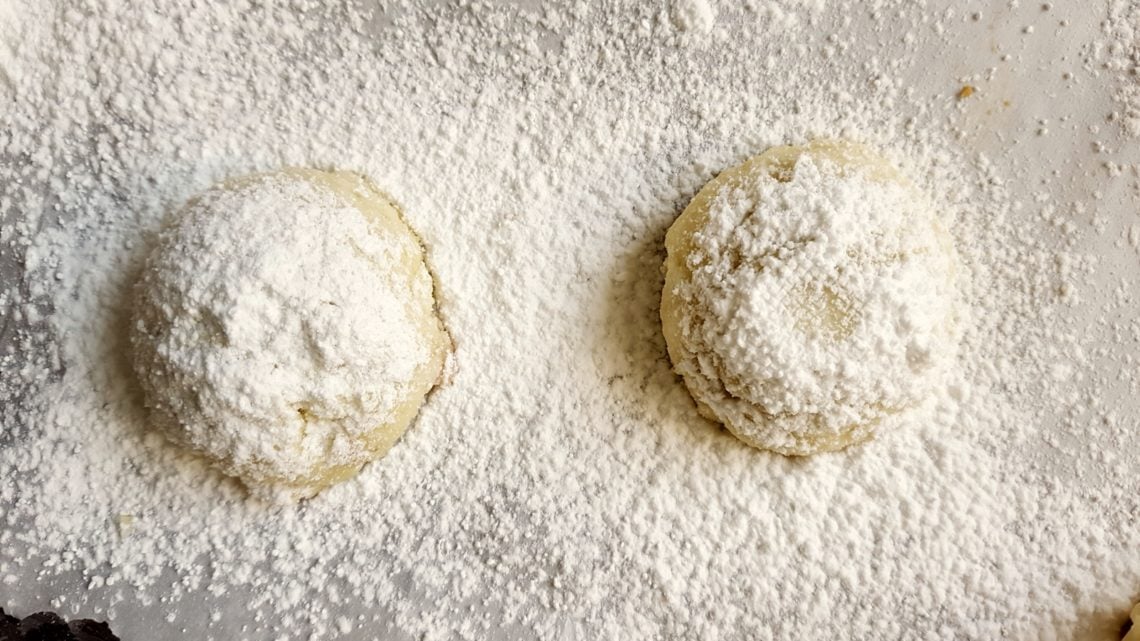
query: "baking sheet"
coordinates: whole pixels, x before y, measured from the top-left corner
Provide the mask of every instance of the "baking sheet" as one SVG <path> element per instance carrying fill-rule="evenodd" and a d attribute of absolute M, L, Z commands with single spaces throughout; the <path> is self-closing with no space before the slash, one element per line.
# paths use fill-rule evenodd
<path fill-rule="evenodd" d="M 899 84 L 934 104 L 953 102 L 961 85 L 972 84 L 981 90 L 950 113 L 963 152 L 986 155 L 1009 180 L 1009 187 L 1025 203 L 1021 215 L 1038 216 L 1044 203 L 1093 202 L 1105 231 L 1087 236 L 1076 249 L 1100 256 L 1097 287 L 1084 292 L 1084 303 L 1071 311 L 1078 322 L 1094 326 L 1100 315 L 1100 302 L 1110 295 L 1121 276 L 1138 272 L 1136 248 L 1118 241 L 1138 219 L 1136 180 L 1109 180 L 1105 160 L 1135 166 L 1140 160 L 1140 145 L 1123 137 L 1118 127 L 1105 118 L 1114 110 L 1111 75 L 1090 69 L 1085 49 L 1099 36 L 1100 7 L 1074 2 L 1057 3 L 1046 10 L 1037 3 L 963 3 L 938 0 L 910 10 L 930 17 L 908 40 L 889 12 L 858 11 L 844 16 L 824 9 L 814 29 L 850 30 L 867 47 L 852 58 L 911 56 L 929 62 L 918 66 Z M 249 616 L 241 599 L 210 593 L 205 585 L 181 587 L 178 600 L 162 594 L 124 594 L 115 586 L 92 586 L 80 573 L 54 573 L 47 558 L 28 563 L 8 563 L 3 566 L 5 605 L 22 614 L 48 607 L 87 614 L 112 608 L 115 630 L 123 639 L 210 638 L 271 638 L 270 633 L 243 630 Z M 1088 483 L 1099 471 L 1065 455 L 1065 447 L 1096 447 L 1097 443 L 1078 443 L 1034 453 L 1047 466 L 1053 466 L 1059 483 Z M 383 630 L 386 613 L 375 605 L 345 603 L 331 606 L 348 618 L 365 617 L 375 638 L 414 638 L 405 630 Z M 1122 379 L 1113 396 L 1102 403 L 1133 419 L 1140 411 L 1140 402 Z M 1089 614 L 1089 634 L 1108 635 L 1114 613 Z M 0 258 L 5 283 L 17 278 L 21 264 L 10 254 Z M 391 38 L 390 21 L 382 18 L 370 22 L 368 38 Z M 1118 453 L 1131 458 L 1140 470 L 1140 437 Z M 575 639 L 580 628 L 568 620 L 558 636 Z M 502 639 L 527 632 L 510 627 L 496 632 Z M 1117 367 L 1119 354 L 1105 354 L 1105 367 Z M 6 531 L 35 527 L 28 523 L 4 523 Z M 524 11 L 540 11 L 539 3 L 519 3 Z M 212 618 L 206 634 L 193 627 Z M 731 60 L 706 60 L 706 64 L 737 64 Z M 498 45 L 494 34 L 487 34 L 488 46 Z M 417 40 L 416 34 L 400 33 L 394 36 Z M 21 551 L 9 547 L 4 554 L 19 555 Z M 434 605 L 424 602 L 421 607 L 429 613 Z M 3 336 L 10 341 L 15 333 L 9 329 Z M 168 572 L 169 583 L 181 578 Z M 976 9 L 981 19 L 968 18 Z M 557 45 L 556 33 L 549 46 Z"/>

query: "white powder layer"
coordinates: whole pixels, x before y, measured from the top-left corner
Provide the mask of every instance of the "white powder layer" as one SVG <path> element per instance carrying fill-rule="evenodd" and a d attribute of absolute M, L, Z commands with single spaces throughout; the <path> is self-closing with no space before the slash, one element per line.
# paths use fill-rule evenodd
<path fill-rule="evenodd" d="M 1110 113 L 1110 119 L 1118 121 L 1130 138 L 1140 138 L 1140 0 L 1110 0 L 1107 18 L 1102 23 L 1103 38 L 1093 43 L 1094 56 L 1105 69 L 1114 76 L 1116 86 L 1112 89 L 1117 108 Z"/>
<path fill-rule="evenodd" d="M 688 258 L 694 273 L 676 292 L 684 304 L 682 326 L 688 357 L 675 364 L 698 399 L 749 441 L 782 451 L 802 449 L 797 443 L 854 430 L 861 438 L 887 417 L 931 398 L 956 350 L 955 263 L 927 203 L 908 183 L 893 179 L 871 179 L 866 172 L 884 169 L 871 166 L 840 167 L 831 158 L 808 151 L 798 158 L 785 180 L 762 171 L 744 178 L 745 184 L 721 191 L 710 204 L 707 223 L 695 234 L 693 251 Z"/>
<path fill-rule="evenodd" d="M 1135 248 L 1126 241 L 1135 209 L 1136 149 L 1091 151 L 1090 128 L 1111 110 L 1110 96 L 1083 90 L 1105 79 L 1075 63 L 1106 15 L 1078 3 L 965 6 L 948 2 L 718 3 L 713 29 L 679 34 L 666 8 L 630 2 L 544 6 L 408 3 L 382 10 L 370 4 L 76 0 L 17 4 L 1 64 L 9 81 L 0 115 L 0 225 L 3 307 L 0 580 L 12 611 L 51 607 L 109 618 L 124 638 L 271 639 L 350 637 L 405 639 L 572 638 L 930 638 L 1113 639 L 1140 586 L 1137 416 Z M 391 191 L 425 241 L 459 364 L 453 383 L 433 394 L 401 444 L 355 479 L 291 509 L 250 503 L 232 483 L 168 443 L 148 422 L 125 354 L 131 278 L 167 213 L 222 178 L 290 165 L 360 170 Z M 932 198 L 955 237 L 972 317 L 964 326 L 958 373 L 929 407 L 880 440 L 840 453 L 796 461 L 749 448 L 701 418 L 669 366 L 658 320 L 664 232 L 701 184 L 767 147 L 823 136 L 854 138 L 885 150 Z M 968 101 L 953 98 L 966 80 L 979 88 Z"/>
<path fill-rule="evenodd" d="M 706 0 L 675 0 L 672 5 L 671 12 L 671 18 L 675 26 L 682 31 L 693 31 L 706 33 L 712 29 L 715 23 L 715 8 Z"/>
<path fill-rule="evenodd" d="M 365 463 L 370 454 L 360 443 L 379 427 L 393 421 L 417 372 L 431 357 L 413 312 L 414 300 L 431 298 L 431 278 L 408 279 L 399 268 L 406 255 L 418 255 L 416 239 L 372 227 L 363 212 L 326 188 L 294 175 L 278 174 L 250 178 L 209 190 L 176 213 L 160 235 L 143 268 L 131 305 L 131 358 L 154 422 L 180 443 L 217 461 L 227 472 L 246 480 L 251 490 L 271 496 L 287 489 L 273 487 L 274 480 L 298 483 L 322 475 L 327 467 Z"/>

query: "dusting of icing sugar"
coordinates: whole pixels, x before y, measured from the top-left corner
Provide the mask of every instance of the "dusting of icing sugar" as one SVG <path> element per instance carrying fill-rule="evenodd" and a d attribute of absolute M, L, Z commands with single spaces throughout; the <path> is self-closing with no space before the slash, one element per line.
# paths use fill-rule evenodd
<path fill-rule="evenodd" d="M 1108 5 L 1108 13 L 1102 24 L 1104 39 L 1094 44 L 1101 63 L 1112 75 L 1115 86 L 1113 90 L 1117 108 L 1110 115 L 1110 119 L 1118 121 L 1131 138 L 1140 138 L 1140 0 L 1111 0 Z"/>
<path fill-rule="evenodd" d="M 672 4 L 670 17 L 674 25 L 681 31 L 692 31 L 706 33 L 711 30 L 715 22 L 716 16 L 714 6 L 707 0 L 675 0 Z"/>
<path fill-rule="evenodd" d="M 334 465 L 360 465 L 370 457 L 360 442 L 379 426 L 392 422 L 419 368 L 426 367 L 431 355 L 408 300 L 431 297 L 431 282 L 426 272 L 410 282 L 397 267 L 420 250 L 414 238 L 374 229 L 363 212 L 325 187 L 289 174 L 262 175 L 211 189 L 180 210 L 160 235 L 142 271 L 131 311 L 131 360 L 156 422 L 177 441 L 210 457 L 258 491 L 271 491 L 273 479 L 299 483 Z"/>
<path fill-rule="evenodd" d="M 855 165 L 842 170 L 826 153 L 817 157 L 809 149 L 796 160 L 786 181 L 759 171 L 744 178 L 749 184 L 723 189 L 711 201 L 707 221 L 694 236 L 692 277 L 677 287 L 683 310 L 682 330 L 688 356 L 676 365 L 697 398 L 747 440 L 781 451 L 795 451 L 810 447 L 796 441 L 840 434 L 856 425 L 861 436 L 886 417 L 930 399 L 956 352 L 955 267 L 950 241 L 921 195 L 901 179 L 873 179 L 865 174 L 883 167 Z"/>
<path fill-rule="evenodd" d="M 1114 638 L 1140 585 L 1135 407 L 1102 393 L 1113 384 L 1135 385 L 1135 250 L 1097 258 L 1101 236 L 1118 233 L 1130 196 L 1086 161 L 1088 115 L 1052 121 L 1049 137 L 1021 137 L 1015 126 L 1074 101 L 1100 119 L 1112 103 L 1064 89 L 1054 68 L 1017 52 L 1036 3 L 986 7 L 984 21 L 952 2 L 718 2 L 716 29 L 683 38 L 661 7 L 640 2 L 548 4 L 536 9 L 513 3 L 288 3 L 76 0 L 33 5 L 5 68 L 17 100 L 0 114 L 0 254 L 4 308 L 0 472 L 0 576 L 13 611 L 53 607 L 107 617 L 124 638 L 284 639 L 335 637 L 467 639 L 511 638 Z M 423 239 L 439 284 L 439 300 L 464 368 L 429 400 L 403 442 L 356 478 L 294 508 L 253 504 L 231 482 L 151 433 L 126 360 L 131 277 L 166 214 L 224 177 L 296 165 L 354 167 L 391 191 Z M 852 137 L 881 148 L 943 206 L 969 283 L 963 296 L 976 315 L 961 339 L 960 368 L 933 401 L 887 437 L 844 453 L 796 461 L 749 448 L 701 418 L 669 366 L 658 321 L 664 232 L 703 183 L 765 148 L 823 136 Z M 960 74 L 1002 67 L 971 101 L 953 101 Z M 1098 13 L 1057 3 L 1076 33 L 1100 37 Z M 1004 71 L 1034 82 L 1005 109 L 999 85 Z M 989 20 L 1013 25 L 989 60 Z M 1071 56 L 1082 41 L 1050 38 L 1050 48 Z"/>

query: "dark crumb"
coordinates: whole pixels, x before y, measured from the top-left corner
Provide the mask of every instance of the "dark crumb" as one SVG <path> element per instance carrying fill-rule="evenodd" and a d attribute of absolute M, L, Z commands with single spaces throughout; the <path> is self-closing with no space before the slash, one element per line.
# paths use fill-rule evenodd
<path fill-rule="evenodd" d="M 101 622 L 88 619 L 79 619 L 69 623 L 70 630 L 75 637 L 77 641 L 120 641 L 118 637 L 113 634 L 109 626 L 106 622 Z"/>
<path fill-rule="evenodd" d="M 18 626 L 19 620 L 7 614 L 0 608 L 0 641 L 7 641 L 14 640 L 19 638 L 19 633 Z"/>
<path fill-rule="evenodd" d="M 107 623 L 94 621 L 89 619 L 78 619 L 68 622 L 55 613 L 49 612 L 34 613 L 21 620 L 8 614 L 0 607 L 0 641 L 121 641 L 118 637 L 112 633 Z"/>

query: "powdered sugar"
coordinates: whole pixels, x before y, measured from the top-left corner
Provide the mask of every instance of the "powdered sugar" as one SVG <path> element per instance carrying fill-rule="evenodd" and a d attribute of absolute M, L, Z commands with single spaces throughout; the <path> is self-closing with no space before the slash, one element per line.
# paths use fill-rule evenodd
<path fill-rule="evenodd" d="M 23 401 L 4 404 L 2 575 L 14 610 L 51 605 L 109 615 L 124 637 L 236 638 L 333 637 L 347 619 L 358 636 L 486 639 L 496 634 L 551 638 L 1017 638 L 1112 637 L 1138 584 L 1135 406 L 1110 393 L 1134 363 L 1134 250 L 1094 258 L 1098 239 L 1127 229 L 1132 173 L 1111 181 L 1091 153 L 1087 119 L 1100 120 L 1112 103 L 1067 93 L 1058 72 L 1020 49 L 1039 6 L 986 8 L 981 22 L 953 3 L 756 2 L 751 9 L 718 2 L 716 28 L 675 45 L 676 26 L 659 6 L 581 3 L 532 9 L 479 4 L 402 5 L 386 12 L 322 3 L 36 2 L 5 67 L 18 101 L 1 115 L 4 265 L 21 265 L 21 279 L 6 281 L 3 395 Z M 432 395 L 407 438 L 361 476 L 295 508 L 261 507 L 149 429 L 125 356 L 130 277 L 164 215 L 221 178 L 285 165 L 351 167 L 389 188 L 425 241 L 461 366 L 451 384 Z M 977 315 L 963 339 L 960 374 L 911 423 L 864 447 L 800 461 L 754 451 L 700 418 L 669 365 L 657 320 L 663 233 L 700 185 L 764 148 L 823 135 L 852 137 L 880 147 L 945 208 L 971 286 L 963 295 Z M 1059 4 L 1050 13 L 1092 39 L 1102 15 Z M 984 77 L 998 69 L 969 101 L 953 101 L 964 75 Z M 1058 56 L 1075 56 L 1075 38 L 1048 38 Z M 1051 117 L 1049 137 L 1022 135 L 1042 117 Z M 1034 89 L 1005 93 L 1006 72 Z"/>
<path fill-rule="evenodd" d="M 715 22 L 715 12 L 713 6 L 706 0 L 675 0 L 672 5 L 671 12 L 671 18 L 675 26 L 682 31 L 688 31 L 707 32 L 711 30 Z"/>
<path fill-rule="evenodd" d="M 1140 136 L 1140 0 L 1110 0 L 1108 14 L 1102 25 L 1104 39 L 1094 43 L 1094 55 L 1100 60 L 1103 67 L 1116 77 L 1116 86 L 1113 90 L 1117 108 L 1110 114 L 1110 119 L 1118 121 L 1132 139 Z"/>
<path fill-rule="evenodd" d="M 956 267 L 949 239 L 924 199 L 872 154 L 820 141 L 794 160 L 773 158 L 771 167 L 759 163 L 711 197 L 707 221 L 696 231 L 687 261 L 693 275 L 678 284 L 681 334 L 670 349 L 684 355 L 675 365 L 698 400 L 748 442 L 786 452 L 808 452 L 864 439 L 883 419 L 930 398 L 955 352 L 957 314 L 954 309 Z M 824 447 L 823 440 L 843 439 Z M 778 178 L 767 171 L 785 172 Z"/>
<path fill-rule="evenodd" d="M 131 302 L 131 361 L 152 411 L 152 419 L 177 441 L 203 453 L 259 491 L 272 490 L 273 483 L 283 483 L 311 494 L 331 469 L 346 465 L 350 470 L 387 449 L 367 446 L 378 427 L 400 421 L 401 405 L 423 399 L 415 378 L 425 372 L 428 384 L 439 375 L 430 371 L 434 340 L 439 334 L 432 317 L 432 285 L 415 238 L 369 220 L 361 209 L 309 175 L 295 172 L 254 177 L 211 189 L 176 214 L 146 262 Z M 378 198 L 358 185 L 362 198 Z"/>

